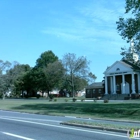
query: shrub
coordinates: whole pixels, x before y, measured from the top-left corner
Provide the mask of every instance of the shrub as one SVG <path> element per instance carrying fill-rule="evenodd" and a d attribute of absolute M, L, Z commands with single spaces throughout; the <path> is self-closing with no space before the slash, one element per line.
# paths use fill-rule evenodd
<path fill-rule="evenodd" d="M 55 97 L 54 102 L 57 102 L 57 99 Z"/>
<path fill-rule="evenodd" d="M 74 103 L 77 99 L 75 98 L 74 98 L 72 99 Z"/>
<path fill-rule="evenodd" d="M 107 99 L 103 101 L 105 102 L 103 103 L 108 103 L 110 101 Z"/>
<path fill-rule="evenodd" d="M 49 96 L 50 99 L 53 99 L 54 97 L 53 93 L 52 95 L 51 93 Z"/>
<path fill-rule="evenodd" d="M 68 102 L 68 99 L 65 99 L 65 102 Z"/>
<path fill-rule="evenodd" d="M 1 92 L 0 94 L 0 98 L 3 98 L 3 94 Z"/>
<path fill-rule="evenodd" d="M 92 100 L 95 102 L 97 102 L 97 99 Z"/>
<path fill-rule="evenodd" d="M 38 95 L 37 93 L 36 98 L 39 99 L 40 97 L 39 93 Z"/>

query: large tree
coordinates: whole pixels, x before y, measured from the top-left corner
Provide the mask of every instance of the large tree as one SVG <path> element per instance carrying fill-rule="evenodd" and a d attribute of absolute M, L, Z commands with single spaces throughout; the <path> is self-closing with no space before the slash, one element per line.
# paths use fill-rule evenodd
<path fill-rule="evenodd" d="M 54 88 L 58 88 L 59 86 L 59 84 L 61 84 L 63 76 L 64 76 L 64 69 L 62 63 L 59 61 L 55 61 L 55 62 L 48 64 L 47 68 L 43 68 L 42 72 L 43 71 L 44 78 L 42 79 L 40 80 L 42 80 L 42 84 L 40 85 L 44 86 L 41 88 L 44 88 L 45 91 L 46 89 L 49 94 L 49 91 L 53 90 Z"/>
<path fill-rule="evenodd" d="M 87 79 L 89 78 L 89 72 L 91 76 L 92 75 L 94 75 L 90 72 L 89 71 L 89 61 L 85 58 L 87 57 L 82 56 L 80 57 L 76 57 L 76 54 L 70 53 L 66 54 L 65 54 L 62 61 L 64 67 L 66 71 L 66 74 L 65 75 L 67 83 L 69 83 L 70 87 L 71 85 L 73 97 L 74 97 L 75 84 L 76 80 L 77 77 Z"/>
<path fill-rule="evenodd" d="M 40 55 L 40 56 L 36 61 L 36 67 L 39 68 L 48 67 L 46 66 L 50 63 L 52 63 L 58 60 L 58 58 L 53 52 L 49 50 L 50 51 L 46 51 Z"/>
<path fill-rule="evenodd" d="M 43 53 L 42 53 L 40 57 L 38 58 L 36 62 L 36 66 L 33 68 L 32 75 L 34 72 L 34 77 L 35 77 L 32 81 L 37 88 L 38 90 L 47 91 L 49 95 L 49 91 L 53 90 L 53 89 L 58 87 L 60 84 L 60 82 L 64 74 L 64 69 L 62 63 L 59 61 L 57 56 L 51 51 L 47 51 Z"/>
<path fill-rule="evenodd" d="M 140 0 L 126 0 L 125 11 L 126 16 L 127 14 L 127 18 L 121 17 L 120 16 L 119 21 L 115 22 L 117 23 L 117 29 L 119 33 L 122 37 L 124 39 L 128 42 L 130 42 L 132 38 L 133 40 L 134 38 L 135 44 L 135 51 L 138 53 L 140 53 Z M 124 57 L 131 58 L 132 56 L 132 55 L 127 53 L 129 52 L 124 48 L 122 48 L 121 56 L 122 55 Z"/>
<path fill-rule="evenodd" d="M 9 69 L 6 74 L 7 78 L 7 83 L 10 90 L 13 91 L 14 94 L 12 95 L 20 95 L 20 91 L 22 90 L 23 84 L 23 78 L 27 72 L 31 70 L 31 67 L 27 64 L 23 65 L 25 64 L 17 64 L 12 67 L 14 68 Z"/>
<path fill-rule="evenodd" d="M 11 63 L 9 61 L 5 61 L 5 62 L 2 60 L 0 60 L 0 95 L 1 97 L 5 95 L 6 91 L 8 91 L 8 86 L 6 73 L 8 69 L 9 70 L 11 66 Z"/>

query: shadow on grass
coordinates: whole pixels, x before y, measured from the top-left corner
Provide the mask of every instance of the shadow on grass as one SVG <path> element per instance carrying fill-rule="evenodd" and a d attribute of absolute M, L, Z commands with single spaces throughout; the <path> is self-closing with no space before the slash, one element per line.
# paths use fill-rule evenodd
<path fill-rule="evenodd" d="M 79 115 L 94 116 L 104 117 L 111 118 L 124 118 L 135 119 L 140 120 L 140 105 L 136 103 L 130 104 L 121 103 L 117 104 L 105 104 L 87 103 L 53 103 L 45 104 L 41 103 L 38 103 L 34 104 L 28 104 L 15 107 L 14 107 L 11 109 L 18 110 L 32 112 L 32 111 L 37 113 L 44 114 L 60 114 L 64 115 L 74 114 Z"/>

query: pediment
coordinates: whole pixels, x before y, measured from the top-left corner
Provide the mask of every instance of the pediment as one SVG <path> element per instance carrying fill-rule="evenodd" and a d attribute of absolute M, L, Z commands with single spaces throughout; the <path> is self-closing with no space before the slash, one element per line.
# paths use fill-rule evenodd
<path fill-rule="evenodd" d="M 122 61 L 116 61 L 114 64 L 107 68 L 105 72 L 103 73 L 106 74 L 116 73 L 129 72 L 133 72 L 133 70 L 132 66 Z"/>

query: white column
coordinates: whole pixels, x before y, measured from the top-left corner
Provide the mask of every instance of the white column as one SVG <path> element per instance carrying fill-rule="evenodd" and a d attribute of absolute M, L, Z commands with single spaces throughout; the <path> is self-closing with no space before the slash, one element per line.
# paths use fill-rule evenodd
<path fill-rule="evenodd" d="M 138 93 L 140 93 L 140 73 L 137 74 L 138 80 Z"/>
<path fill-rule="evenodd" d="M 105 94 L 108 94 L 108 85 L 107 80 L 107 76 L 105 76 Z"/>
<path fill-rule="evenodd" d="M 113 77 L 111 75 L 110 80 L 110 87 L 111 95 L 113 92 L 113 78 L 112 80 Z"/>
<path fill-rule="evenodd" d="M 113 76 L 113 86 L 114 94 L 116 94 L 116 78 L 114 74 Z"/>
<path fill-rule="evenodd" d="M 131 74 L 132 78 L 132 93 L 136 93 L 135 90 L 135 80 L 134 73 Z"/>
<path fill-rule="evenodd" d="M 122 78 L 122 94 L 125 94 L 125 75 L 123 73 Z"/>

